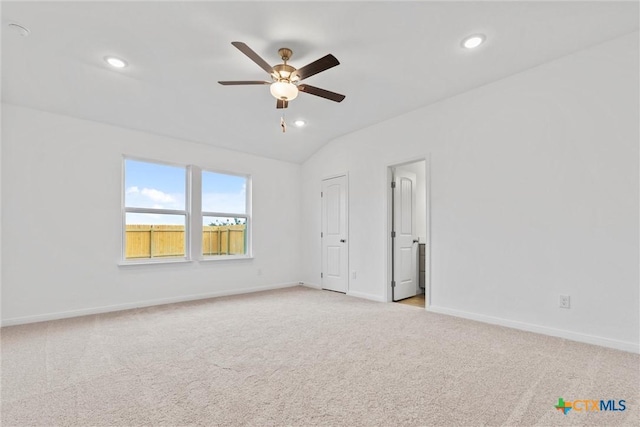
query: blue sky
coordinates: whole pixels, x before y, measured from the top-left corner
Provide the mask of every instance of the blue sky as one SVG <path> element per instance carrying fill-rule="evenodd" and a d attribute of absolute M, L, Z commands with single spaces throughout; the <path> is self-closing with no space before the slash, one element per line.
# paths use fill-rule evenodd
<path fill-rule="evenodd" d="M 181 210 L 185 209 L 185 189 L 186 179 L 185 168 L 161 164 L 125 159 L 125 203 L 127 207 L 142 207 Z M 246 178 L 241 176 L 229 175 L 204 171 L 202 177 L 202 203 L 203 211 L 210 212 L 245 213 L 246 193 Z M 184 224 L 183 216 L 149 214 L 127 214 L 127 224 Z M 211 222 L 202 220 L 206 224 Z"/>
<path fill-rule="evenodd" d="M 246 178 L 240 176 L 228 175 L 204 171 L 202 177 L 202 210 L 205 212 L 217 212 L 246 213 Z"/>

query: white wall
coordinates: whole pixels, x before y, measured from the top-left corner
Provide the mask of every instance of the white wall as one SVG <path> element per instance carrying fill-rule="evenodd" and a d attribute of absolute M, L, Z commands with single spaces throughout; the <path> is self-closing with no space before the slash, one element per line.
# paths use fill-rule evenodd
<path fill-rule="evenodd" d="M 2 198 L 2 187 L 3 183 L 2 176 L 2 141 L 0 137 L 0 327 L 3 312 L 2 307 L 1 298 L 2 280 L 3 276 L 2 267 L 3 263 L 2 254 L 2 219 L 3 215 Z M 0 129 L 2 129 L 2 116 L 0 113 Z M 1 109 L 1 103 L 0 106 Z"/>
<path fill-rule="evenodd" d="M 190 298 L 197 296 L 225 294 L 296 284 L 300 277 L 300 165 L 293 164 L 150 134 L 4 104 L 2 114 L 2 227 L 3 231 L 2 308 L 3 325 Z M 253 179 L 253 260 L 119 267 L 121 240 L 121 182 L 122 154 L 182 164 L 196 164 L 202 167 L 251 174 Z"/>
<path fill-rule="evenodd" d="M 638 32 L 585 50 L 332 141 L 303 164 L 303 281 L 318 284 L 320 271 L 320 202 L 317 196 L 321 177 L 347 171 L 350 178 L 350 269 L 358 271 L 357 279 L 349 281 L 349 291 L 375 299 L 385 299 L 387 287 L 387 166 L 418 158 L 429 158 L 431 234 L 431 301 L 433 310 L 616 347 L 638 352 L 639 314 L 638 170 L 639 110 Z M 572 306 L 570 310 L 558 308 L 558 294 L 570 294 Z"/>

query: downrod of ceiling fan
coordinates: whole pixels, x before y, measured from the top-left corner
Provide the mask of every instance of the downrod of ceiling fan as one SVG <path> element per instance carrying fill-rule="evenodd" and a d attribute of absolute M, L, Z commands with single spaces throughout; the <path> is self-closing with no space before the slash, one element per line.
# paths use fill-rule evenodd
<path fill-rule="evenodd" d="M 293 53 L 291 49 L 282 47 L 278 51 L 278 55 L 283 59 L 283 64 L 279 64 L 273 67 L 273 71 L 272 76 L 276 81 L 282 81 L 291 82 L 291 78 L 294 71 L 296 71 L 296 68 L 291 66 L 286 63 L 291 57 Z"/>

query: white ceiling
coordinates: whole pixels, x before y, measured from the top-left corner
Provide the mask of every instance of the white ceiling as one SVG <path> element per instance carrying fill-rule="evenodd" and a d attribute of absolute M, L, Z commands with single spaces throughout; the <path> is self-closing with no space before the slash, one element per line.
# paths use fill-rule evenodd
<path fill-rule="evenodd" d="M 295 162 L 302 162 L 327 142 L 339 136 L 485 84 L 570 53 L 638 30 L 638 2 L 247 2 L 2 2 L 2 98 L 5 102 Z M 287 46 L 295 51 L 290 63 L 298 68 L 331 52 L 342 64 L 308 79 L 305 83 L 347 95 L 340 104 L 303 93 L 292 102 L 286 113 L 287 123 L 302 117 L 309 125 L 301 129 L 292 126 L 282 135 L 279 124 L 281 110 L 276 110 L 268 86 L 220 86 L 217 80 L 268 80 L 265 72 L 230 44 L 242 40 L 272 65 L 280 63 L 276 49 Z M 479 32 L 487 35 L 487 42 L 475 51 L 464 51 L 459 44 L 464 36 Z M 125 58 L 131 66 L 121 71 L 108 68 L 102 58 L 109 54 Z M 31 29 L 30 37 L 21 37 L 7 28 L 8 22 L 17 22 Z"/>

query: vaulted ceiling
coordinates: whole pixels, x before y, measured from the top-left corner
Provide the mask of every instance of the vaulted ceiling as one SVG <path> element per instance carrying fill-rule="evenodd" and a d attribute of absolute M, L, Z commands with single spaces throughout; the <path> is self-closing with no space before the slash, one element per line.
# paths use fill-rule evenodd
<path fill-rule="evenodd" d="M 638 30 L 638 2 L 394 2 L 2 2 L 2 98 L 4 102 L 294 162 L 302 162 L 327 142 L 339 136 L 500 79 L 576 51 Z M 347 95 L 342 104 L 301 93 L 284 112 L 289 128 L 283 135 L 279 124 L 282 110 L 277 110 L 268 86 L 220 86 L 218 80 L 267 80 L 269 75 L 229 43 L 242 40 L 273 66 L 279 62 L 278 47 L 292 48 L 291 64 L 298 68 L 331 52 L 342 64 L 308 79 L 305 83 Z M 463 37 L 476 33 L 486 34 L 486 43 L 474 50 L 464 50 L 460 44 Z M 121 70 L 110 68 L 102 59 L 109 54 L 128 60 L 129 66 Z M 21 36 L 7 25 L 15 21 L 31 30 L 28 37 Z M 304 119 L 308 124 L 300 129 L 290 125 L 296 119 Z"/>

